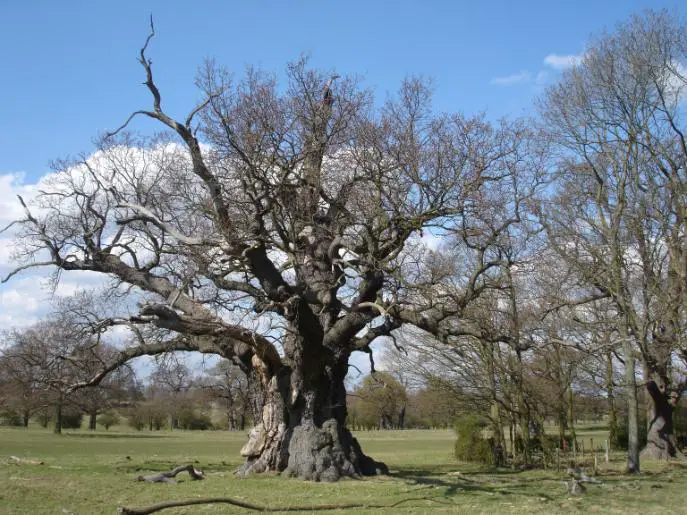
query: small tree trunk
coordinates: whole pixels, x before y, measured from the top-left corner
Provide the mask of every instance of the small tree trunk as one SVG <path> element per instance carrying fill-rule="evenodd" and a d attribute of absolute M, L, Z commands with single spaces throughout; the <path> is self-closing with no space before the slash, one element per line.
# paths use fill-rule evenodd
<path fill-rule="evenodd" d="M 565 404 L 562 402 L 559 410 L 558 411 L 558 417 L 559 439 L 559 444 L 563 445 L 562 443 L 566 438 L 567 416 Z"/>
<path fill-rule="evenodd" d="M 606 381 L 608 405 L 609 425 L 609 438 L 611 446 L 615 446 L 617 441 L 617 411 L 615 403 L 613 380 L 613 357 L 612 353 L 609 349 L 607 352 L 607 374 Z"/>
<path fill-rule="evenodd" d="M 89 430 L 96 430 L 97 428 L 97 412 L 93 411 L 89 413 Z"/>
<path fill-rule="evenodd" d="M 24 410 L 23 413 L 23 417 L 22 421 L 23 427 L 28 428 L 30 416 L 30 414 L 28 410 Z"/>
<path fill-rule="evenodd" d="M 640 473 L 639 441 L 638 430 L 638 412 L 637 393 L 635 371 L 635 360 L 631 343 L 627 337 L 624 344 L 625 366 L 625 379 L 627 391 L 628 415 L 628 456 L 627 471 L 630 473 Z"/>
<path fill-rule="evenodd" d="M 58 401 L 55 407 L 55 422 L 54 433 L 57 434 L 61 434 L 62 426 L 62 402 Z"/>
<path fill-rule="evenodd" d="M 647 388 L 653 408 L 651 417 L 648 423 L 647 444 L 641 455 L 641 459 L 651 459 L 664 460 L 681 456 L 681 454 L 677 447 L 677 441 L 673 429 L 673 416 L 674 408 L 667 400 L 664 392 L 660 389 L 655 381 L 648 381 Z"/>
<path fill-rule="evenodd" d="M 571 444 L 573 447 L 573 449 L 576 449 L 577 443 L 576 438 L 576 434 L 574 420 L 574 405 L 573 403 L 574 399 L 574 395 L 571 384 L 568 389 L 568 427 L 570 432 L 571 440 Z"/>

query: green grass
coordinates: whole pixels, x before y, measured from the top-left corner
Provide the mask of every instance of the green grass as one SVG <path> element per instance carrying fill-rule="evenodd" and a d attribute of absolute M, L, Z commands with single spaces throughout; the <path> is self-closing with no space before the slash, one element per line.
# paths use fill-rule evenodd
<path fill-rule="evenodd" d="M 347 513 L 641 513 L 684 513 L 687 509 L 687 478 L 682 464 L 643 463 L 644 473 L 636 478 L 622 475 L 623 456 L 619 454 L 611 464 L 601 466 L 602 486 L 590 485 L 587 495 L 576 497 L 567 495 L 563 484 L 564 474 L 549 470 L 514 472 L 509 470 L 489 471 L 455 462 L 452 455 L 454 436 L 450 431 L 394 431 L 357 434 L 365 452 L 389 464 L 391 476 L 359 480 L 346 480 L 333 484 L 311 483 L 274 476 L 236 479 L 231 472 L 242 462 L 238 452 L 245 440 L 245 434 L 227 432 L 91 433 L 82 430 L 56 436 L 43 429 L 0 429 L 0 513 L 52 514 L 57 513 L 116 513 L 117 506 L 140 507 L 164 501 L 203 497 L 227 496 L 255 504 L 285 507 L 299 505 L 362 502 L 372 504 L 392 503 L 407 498 L 420 499 L 404 504 L 402 508 L 347 510 Z M 196 466 L 206 472 L 206 481 L 185 480 L 177 485 L 140 483 L 132 480 L 138 475 L 198 460 Z M 166 511 L 161 513 L 245 513 L 239 509 L 223 505 L 208 505 Z M 6 459 L 9 455 L 45 461 L 43 465 L 9 464 Z M 603 439 L 596 431 L 593 438 Z M 588 439 L 583 430 L 578 433 Z"/>

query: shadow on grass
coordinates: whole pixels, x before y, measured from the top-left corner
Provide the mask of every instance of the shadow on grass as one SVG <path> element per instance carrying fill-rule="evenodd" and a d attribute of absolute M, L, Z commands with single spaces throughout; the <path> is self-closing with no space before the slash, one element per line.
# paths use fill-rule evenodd
<path fill-rule="evenodd" d="M 124 433 L 80 433 L 64 432 L 63 435 L 71 437 L 82 438 L 98 438 L 121 439 L 155 439 L 168 438 L 168 435 L 158 434 L 146 434 Z"/>
<path fill-rule="evenodd" d="M 415 485 L 425 485 L 436 488 L 444 488 L 444 497 L 451 497 L 464 492 L 478 494 L 482 493 L 491 496 L 519 495 L 537 498 L 541 500 L 549 501 L 554 500 L 550 495 L 540 491 L 532 492 L 532 482 L 541 483 L 543 478 L 528 478 L 522 477 L 515 481 L 504 481 L 499 478 L 497 481 L 490 481 L 490 476 L 501 473 L 515 475 L 515 471 L 501 470 L 462 473 L 458 475 L 438 474 L 436 470 L 403 468 L 392 472 L 390 476 Z M 483 477 L 485 481 L 480 481 L 470 476 Z"/>

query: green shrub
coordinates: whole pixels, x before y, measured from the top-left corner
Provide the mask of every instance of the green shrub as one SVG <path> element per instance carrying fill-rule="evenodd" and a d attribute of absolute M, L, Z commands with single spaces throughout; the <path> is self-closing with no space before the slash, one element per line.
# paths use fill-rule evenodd
<path fill-rule="evenodd" d="M 128 425 L 135 430 L 140 431 L 147 425 L 148 419 L 146 415 L 145 410 L 138 406 L 133 406 L 127 410 L 126 417 Z"/>
<path fill-rule="evenodd" d="M 116 425 L 119 421 L 119 416 L 114 410 L 110 410 L 105 412 L 98 417 L 97 422 L 101 425 L 107 430 L 109 430 L 109 427 Z"/>
<path fill-rule="evenodd" d="M 18 410 L 8 409 L 0 410 L 0 425 L 11 426 L 23 426 L 22 418 Z"/>
<path fill-rule="evenodd" d="M 178 420 L 179 428 L 186 430 L 204 430 L 213 429 L 214 427 L 209 414 L 197 411 L 191 408 L 186 408 L 181 411 Z"/>
<path fill-rule="evenodd" d="M 482 433 L 487 424 L 484 420 L 477 416 L 473 415 L 457 418 L 454 423 L 454 428 L 457 438 L 455 445 L 455 456 L 458 460 L 468 462 L 474 462 L 489 465 L 493 464 L 494 457 L 492 440 L 483 438 Z"/>
<path fill-rule="evenodd" d="M 62 429 L 80 429 L 82 424 L 83 413 L 73 408 L 67 408 L 63 410 L 62 417 Z"/>

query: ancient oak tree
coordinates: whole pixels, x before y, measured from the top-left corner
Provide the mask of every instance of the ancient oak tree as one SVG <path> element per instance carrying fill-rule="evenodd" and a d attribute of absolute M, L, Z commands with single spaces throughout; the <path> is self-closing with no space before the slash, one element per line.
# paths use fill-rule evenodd
<path fill-rule="evenodd" d="M 101 139 L 96 152 L 81 159 L 62 162 L 32 202 L 22 200 L 26 216 L 17 223 L 20 264 L 12 275 L 34 265 L 101 273 L 113 278 L 115 287 L 139 301 L 136 312 L 97 321 L 97 331 L 122 323 L 132 328 L 132 342 L 88 382 L 95 383 L 121 363 L 139 356 L 187 350 L 220 355 L 241 368 L 261 390 L 261 414 L 242 452 L 246 459 L 241 474 L 275 471 L 318 481 L 374 473 L 386 467 L 366 456 L 345 426 L 346 400 L 344 381 L 352 352 L 371 352 L 370 343 L 409 322 L 446 340 L 461 329 L 455 318 L 467 304 L 492 285 L 500 257 L 489 250 L 499 234 L 518 221 L 521 190 L 516 178 L 528 166 L 526 129 L 520 124 L 489 124 L 481 119 L 432 112 L 428 87 L 420 80 L 404 81 L 397 95 L 380 106 L 356 80 L 310 70 L 303 61 L 288 66 L 286 84 L 279 86 L 274 76 L 250 69 L 240 81 L 211 63 L 202 68 L 198 81 L 204 100 L 182 119 L 167 112 L 147 54 L 150 37 L 139 54 L 153 107 L 135 112 L 122 127 Z M 451 231 L 468 241 L 474 259 L 463 281 L 446 280 L 424 272 L 422 235 Z M 153 119 L 165 132 L 148 137 L 127 132 L 132 118 Z"/>

